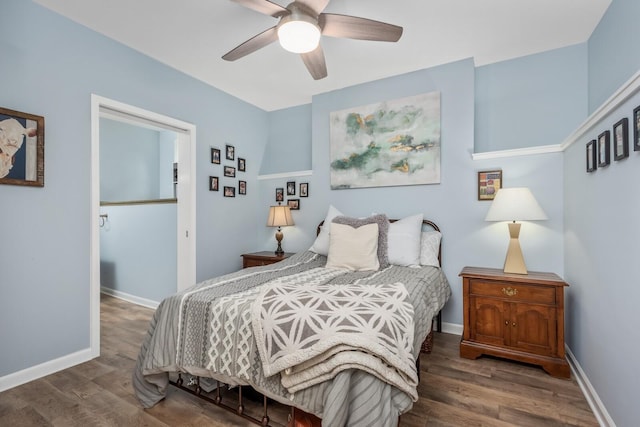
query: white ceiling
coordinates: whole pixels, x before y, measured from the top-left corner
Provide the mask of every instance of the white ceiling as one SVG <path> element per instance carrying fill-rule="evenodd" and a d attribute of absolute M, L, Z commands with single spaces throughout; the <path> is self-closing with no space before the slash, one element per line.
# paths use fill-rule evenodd
<path fill-rule="evenodd" d="M 221 56 L 244 41 L 277 23 L 276 19 L 261 14 L 228 0 L 33 0 L 40 4 L 174 68 L 261 108 L 270 111 L 311 102 L 312 95 L 471 57 L 478 66 L 587 41 L 612 0 L 332 0 L 326 8 L 327 12 L 359 16 L 399 25 L 405 29 L 399 43 L 372 42 L 322 37 L 329 76 L 322 80 L 314 81 L 297 55 L 284 51 L 277 42 L 234 62 L 223 61 Z M 284 7 L 289 1 L 272 0 Z"/>

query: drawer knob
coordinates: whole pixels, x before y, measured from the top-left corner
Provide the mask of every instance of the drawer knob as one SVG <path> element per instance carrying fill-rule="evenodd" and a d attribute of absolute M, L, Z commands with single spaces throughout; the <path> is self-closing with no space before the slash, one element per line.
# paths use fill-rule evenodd
<path fill-rule="evenodd" d="M 509 297 L 517 295 L 518 293 L 517 289 L 509 287 L 505 288 L 502 288 L 502 293 Z"/>

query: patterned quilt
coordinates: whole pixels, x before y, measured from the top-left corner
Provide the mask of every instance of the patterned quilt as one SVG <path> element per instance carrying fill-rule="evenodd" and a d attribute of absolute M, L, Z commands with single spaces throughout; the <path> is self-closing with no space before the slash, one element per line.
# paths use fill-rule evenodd
<path fill-rule="evenodd" d="M 133 378 L 136 395 L 144 407 L 150 407 L 165 397 L 169 372 L 181 372 L 212 378 L 230 385 L 249 385 L 273 399 L 320 416 L 326 425 L 395 425 L 398 415 L 409 410 L 417 396 L 414 360 L 419 353 L 420 345 L 430 330 L 431 320 L 449 298 L 450 288 L 439 268 L 410 268 L 393 266 L 377 272 L 354 272 L 323 268 L 327 258 L 310 252 L 302 252 L 282 262 L 268 266 L 247 269 L 206 281 L 164 300 L 157 309 L 140 352 Z M 287 325 L 286 313 L 298 304 L 307 302 L 322 289 L 334 294 L 335 298 L 322 297 L 319 311 L 310 311 Z M 345 331 L 359 323 L 369 324 L 355 346 L 347 340 L 336 341 L 334 332 L 341 328 Z M 266 323 L 255 318 L 255 312 L 260 318 L 264 309 L 273 316 Z M 367 295 L 385 299 L 381 304 L 367 303 Z M 324 314 L 322 304 L 331 304 L 332 317 Z M 286 336 L 298 338 L 284 344 L 280 337 Z M 351 326 L 336 320 L 349 319 Z M 395 309 L 384 310 L 385 303 Z M 314 323 L 321 317 L 323 325 Z M 372 391 L 378 397 L 371 401 Z M 269 330 L 266 335 L 255 332 Z M 367 313 L 366 304 L 373 304 Z"/>

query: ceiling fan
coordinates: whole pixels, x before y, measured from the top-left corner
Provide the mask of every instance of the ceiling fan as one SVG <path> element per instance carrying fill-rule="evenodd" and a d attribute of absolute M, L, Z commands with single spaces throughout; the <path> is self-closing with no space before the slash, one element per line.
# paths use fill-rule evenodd
<path fill-rule="evenodd" d="M 324 53 L 319 41 L 321 35 L 340 38 L 347 38 L 363 40 L 397 42 L 400 38 L 403 31 L 402 27 L 369 19 L 353 16 L 327 13 L 323 12 L 330 0 L 296 0 L 285 7 L 279 5 L 268 0 L 231 0 L 248 8 L 269 16 L 279 19 L 278 24 L 266 30 L 241 44 L 224 55 L 223 60 L 234 61 L 258 50 L 277 40 L 287 50 L 300 54 L 305 65 L 313 78 L 317 80 L 327 77 L 327 71 Z"/>

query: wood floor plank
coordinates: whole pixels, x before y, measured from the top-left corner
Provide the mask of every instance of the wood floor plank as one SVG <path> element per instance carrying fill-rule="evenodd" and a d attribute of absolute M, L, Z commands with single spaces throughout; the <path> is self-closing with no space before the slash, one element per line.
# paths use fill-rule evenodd
<path fill-rule="evenodd" d="M 166 398 L 151 409 L 143 409 L 138 403 L 131 386 L 131 376 L 140 348 L 154 311 L 103 294 L 101 301 L 101 357 L 7 391 L 0 393 L 0 426 L 34 427 L 39 426 L 83 427 L 88 426 L 145 426 L 156 427 L 179 426 L 247 427 L 253 424 L 185 392 L 170 387 Z M 460 336 L 435 333 L 433 353 L 421 355 L 421 381 L 418 387 L 419 400 L 414 405 L 411 411 L 401 416 L 400 427 L 479 426 L 564 426 L 590 427 L 599 425 L 575 380 L 564 380 L 551 377 L 539 367 L 488 357 L 472 360 L 459 358 Z M 284 427 L 289 411 L 282 405 L 271 408 L 272 426 Z M 246 402 L 246 410 L 261 414 L 261 403 Z"/>

